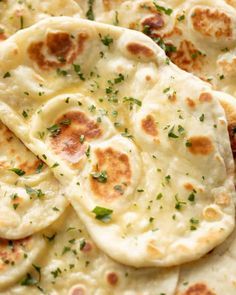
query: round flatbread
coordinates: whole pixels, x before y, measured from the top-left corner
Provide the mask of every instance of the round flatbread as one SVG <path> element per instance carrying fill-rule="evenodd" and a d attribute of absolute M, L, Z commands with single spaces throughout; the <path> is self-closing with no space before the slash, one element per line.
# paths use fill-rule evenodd
<path fill-rule="evenodd" d="M 16 138 L 12 132 L 0 122 L 0 192 L 1 196 L 0 201 L 0 237 L 7 239 L 19 239 L 30 235 L 46 227 L 56 220 L 63 212 L 68 204 L 63 192 L 62 188 L 59 183 L 54 177 L 45 164 L 26 148 L 20 140 Z"/>
<path fill-rule="evenodd" d="M 148 266 L 171 266 L 197 259 L 223 241 L 231 232 L 234 226 L 234 210 L 233 197 L 235 193 L 233 181 L 234 166 L 227 129 L 227 124 L 224 112 L 218 101 L 218 94 L 205 83 L 171 64 L 162 50 L 149 38 L 138 32 L 73 18 L 64 17 L 47 19 L 28 29 L 17 33 L 6 41 L 0 49 L 0 69 L 5 69 L 0 71 L 0 117 L 34 153 L 46 161 L 56 176 L 67 187 L 67 195 L 98 246 L 117 261 L 137 267 Z M 28 113 L 28 118 L 21 115 L 25 109 Z"/>
<path fill-rule="evenodd" d="M 42 253 L 46 244 L 44 240 L 41 236 L 37 235 L 33 235 L 24 239 L 14 241 L 10 240 L 0 239 L 0 291 L 11 285 L 17 281 L 21 279 L 20 284 L 24 284 L 32 282 L 31 276 L 27 273 L 32 267 L 32 266 Z M 25 274 L 27 279 L 22 279 Z M 5 291 L 1 294 L 6 294 Z"/>
<path fill-rule="evenodd" d="M 4 40 L 19 30 L 23 29 L 47 17 L 56 16 L 60 16 L 64 15 L 69 16 L 81 16 L 82 14 L 81 9 L 75 1 L 71 0 L 28 0 L 24 1 L 6 0 L 2 0 L 0 3 L 0 41 Z"/>
<path fill-rule="evenodd" d="M 178 276 L 178 268 L 164 269 L 156 268 L 136 269 L 119 264 L 113 261 L 99 250 L 89 236 L 85 228 L 73 209 L 69 208 L 59 220 L 43 234 L 47 244 L 47 254 L 44 258 L 37 262 L 36 266 L 40 269 L 40 282 L 33 286 L 22 286 L 19 284 L 6 290 L 4 295 L 14 295 L 29 294 L 36 295 L 44 293 L 49 294 L 72 295 L 84 295 L 88 294 L 107 295 L 111 294 L 118 295 L 134 295 L 138 294 L 149 295 L 164 294 L 173 295 L 177 286 Z M 33 268 L 30 273 L 31 277 L 38 280 L 38 274 Z"/>
<path fill-rule="evenodd" d="M 204 1 L 200 0 L 188 1 L 171 0 L 167 1 L 137 0 L 138 1 L 96 0 L 90 2 L 77 0 L 87 18 L 97 21 L 141 31 L 150 37 L 160 46 L 164 49 L 171 60 L 178 66 L 183 69 L 196 75 L 205 81 L 211 83 L 215 89 L 223 91 L 235 96 L 236 94 L 235 82 L 236 48 L 236 4 L 235 0 L 212 0 Z"/>

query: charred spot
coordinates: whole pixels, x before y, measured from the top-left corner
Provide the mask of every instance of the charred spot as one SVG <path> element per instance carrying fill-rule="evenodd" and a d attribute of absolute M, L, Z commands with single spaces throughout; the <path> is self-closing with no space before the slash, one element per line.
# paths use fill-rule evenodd
<path fill-rule="evenodd" d="M 114 272 L 112 272 L 107 275 L 107 280 L 110 285 L 113 286 L 117 285 L 119 277 L 118 279 L 118 275 Z"/>
<path fill-rule="evenodd" d="M 85 141 L 88 141 L 99 138 L 102 134 L 102 130 L 96 122 L 88 118 L 83 112 L 76 111 L 72 111 L 67 113 L 58 119 L 57 118 L 56 124 L 59 130 L 56 135 L 50 138 L 52 146 L 56 153 L 61 155 L 64 159 L 74 163 L 78 162 L 85 152 L 86 148 Z"/>
<path fill-rule="evenodd" d="M 236 122 L 232 123 L 228 125 L 228 130 L 230 139 L 231 147 L 234 158 L 235 160 L 236 156 Z"/>
<path fill-rule="evenodd" d="M 174 63 L 182 69 L 190 72 L 193 71 L 200 71 L 202 68 L 205 57 L 194 45 L 192 42 L 185 40 L 180 42 L 179 48 L 175 51 L 169 51 L 168 55 L 172 61 Z"/>
<path fill-rule="evenodd" d="M 202 102 L 211 102 L 212 100 L 212 95 L 209 93 L 201 93 L 201 95 L 199 97 L 199 101 Z"/>
<path fill-rule="evenodd" d="M 6 267 L 8 265 L 12 265 L 16 263 L 18 261 L 23 258 L 22 255 L 22 251 L 25 250 L 26 250 L 27 246 L 28 245 L 31 238 L 32 237 L 27 237 L 27 238 L 11 241 L 13 240 L 8 240 L 0 238 L 0 269 L 2 269 Z"/>
<path fill-rule="evenodd" d="M 226 37 L 228 38 L 232 36 L 231 19 L 228 15 L 223 12 L 218 11 L 220 10 L 215 10 L 196 8 L 198 9 L 195 9 L 191 17 L 192 17 L 192 23 L 195 30 L 206 36 L 211 37 L 219 38 Z"/>
<path fill-rule="evenodd" d="M 48 33 L 46 41 L 46 46 L 48 47 L 49 53 L 58 57 L 62 57 L 66 58 L 66 57 L 70 51 L 73 45 L 71 38 L 69 34 L 64 32 L 59 32 L 61 33 Z"/>
<path fill-rule="evenodd" d="M 139 43 L 136 43 L 132 42 L 134 43 L 129 43 L 127 46 L 127 50 L 133 55 L 144 57 L 148 57 L 149 58 L 153 56 L 154 54 L 153 50 L 152 50 L 148 47 L 144 45 Z"/>
<path fill-rule="evenodd" d="M 107 178 L 105 184 L 98 181 L 91 176 L 90 180 L 91 186 L 93 191 L 97 197 L 107 201 L 112 201 L 121 197 L 124 193 L 130 183 L 131 179 L 131 170 L 128 156 L 125 154 L 114 150 L 114 149 L 110 147 L 105 149 L 97 149 L 95 152 L 97 159 L 97 163 L 94 167 L 94 172 L 106 171 Z"/>
<path fill-rule="evenodd" d="M 163 17 L 160 13 L 156 13 L 155 15 L 145 19 L 142 23 L 144 32 L 149 36 L 152 37 L 157 37 L 156 32 L 157 31 L 161 29 L 165 26 L 165 23 Z"/>
<path fill-rule="evenodd" d="M 187 105 L 191 108 L 194 108 L 196 105 L 194 101 L 190 98 L 187 98 L 186 101 Z"/>
<path fill-rule="evenodd" d="M 147 133 L 149 135 L 153 136 L 157 136 L 158 134 L 158 133 L 154 117 L 151 115 L 146 115 L 148 116 L 144 119 L 143 119 L 141 123 L 142 123 L 142 127 L 146 134 Z"/>
<path fill-rule="evenodd" d="M 201 155 L 205 156 L 211 153 L 214 149 L 212 142 L 208 137 L 204 136 L 195 136 L 197 137 L 192 137 L 187 140 L 191 143 L 190 146 L 188 146 L 189 151 L 193 154 L 197 155 Z"/>
<path fill-rule="evenodd" d="M 184 295 L 217 295 L 214 293 L 209 289 L 208 288 L 204 283 L 198 283 L 194 285 L 189 287 L 183 294 Z"/>
<path fill-rule="evenodd" d="M 28 48 L 28 52 L 30 59 L 36 62 L 39 67 L 44 70 L 47 70 L 51 68 L 57 68 L 62 67 L 66 64 L 72 64 L 76 57 L 84 51 L 84 44 L 88 37 L 86 33 L 81 33 L 77 36 L 77 40 L 74 36 L 74 40 L 68 33 L 62 32 L 56 33 L 48 33 L 45 41 L 41 41 L 32 43 Z M 45 56 L 44 51 L 47 51 L 51 58 Z"/>

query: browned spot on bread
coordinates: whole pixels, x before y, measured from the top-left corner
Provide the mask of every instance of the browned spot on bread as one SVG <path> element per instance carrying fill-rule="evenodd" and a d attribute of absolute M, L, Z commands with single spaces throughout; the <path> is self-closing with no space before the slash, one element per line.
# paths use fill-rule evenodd
<path fill-rule="evenodd" d="M 132 54 L 137 56 L 148 57 L 149 57 L 149 58 L 154 56 L 154 54 L 153 50 L 152 50 L 148 47 L 140 43 L 138 43 L 132 42 L 134 43 L 129 43 L 127 46 L 127 50 Z"/>
<path fill-rule="evenodd" d="M 174 52 L 171 52 L 168 54 L 173 63 L 174 63 L 181 68 L 189 72 L 194 71 L 200 71 L 202 68 L 205 57 L 204 55 L 200 53 L 200 51 L 196 48 L 192 42 L 186 40 L 182 40 L 180 44 L 178 49 Z"/>
<path fill-rule="evenodd" d="M 70 291 L 70 295 L 85 295 L 86 293 L 85 294 L 85 289 L 81 287 L 77 286 L 79 287 L 75 287 L 72 291 L 71 293 Z"/>
<path fill-rule="evenodd" d="M 86 253 L 90 253 L 93 249 L 93 246 L 91 242 L 86 241 L 84 247 L 82 248 L 82 252 Z"/>
<path fill-rule="evenodd" d="M 6 40 L 7 38 L 7 37 L 4 33 L 0 33 L 0 41 Z"/>
<path fill-rule="evenodd" d="M 194 108 L 196 105 L 194 101 L 190 98 L 187 98 L 186 101 L 187 105 L 191 108 Z"/>
<path fill-rule="evenodd" d="M 193 13 L 191 17 L 192 17 L 192 23 L 195 30 L 199 32 L 205 36 L 218 38 L 227 37 L 227 38 L 232 37 L 231 18 L 226 14 L 225 13 L 215 9 L 214 10 L 208 9 L 196 8 Z"/>
<path fill-rule="evenodd" d="M 156 14 L 143 20 L 142 23 L 143 27 L 147 30 L 145 30 L 148 36 L 153 37 L 157 36 L 156 35 L 156 31 L 160 30 L 161 29 L 165 26 L 165 23 L 162 14 L 158 13 L 154 13 Z"/>
<path fill-rule="evenodd" d="M 107 182 L 102 183 L 95 179 L 91 175 L 90 180 L 92 190 L 97 197 L 109 202 L 121 197 L 124 193 L 127 187 L 130 183 L 132 174 L 128 156 L 125 154 L 117 151 L 110 147 L 105 149 L 97 149 L 95 152 L 97 159 L 97 163 L 94 167 L 94 172 L 106 171 L 107 177 Z"/>
<path fill-rule="evenodd" d="M 186 190 L 193 191 L 194 189 L 193 185 L 190 183 L 185 183 L 184 186 Z"/>
<path fill-rule="evenodd" d="M 48 48 L 50 54 L 60 57 L 66 58 L 67 55 L 73 45 L 72 42 L 71 38 L 69 34 L 64 32 L 60 32 L 58 33 L 48 33 L 47 36 L 46 41 L 46 45 Z"/>
<path fill-rule="evenodd" d="M 25 161 L 19 165 L 18 164 L 18 168 L 24 171 L 25 171 L 26 174 L 31 174 L 35 173 L 37 168 L 42 162 L 43 161 L 41 161 L 37 159 L 38 160 L 33 161 L 35 162 L 30 163 L 26 161 Z"/>
<path fill-rule="evenodd" d="M 188 140 L 191 144 L 188 148 L 191 153 L 197 155 L 201 155 L 205 156 L 211 153 L 214 149 L 212 142 L 208 137 L 204 136 L 196 136 L 188 139 Z"/>
<path fill-rule="evenodd" d="M 217 295 L 209 289 L 208 288 L 204 283 L 198 283 L 194 285 L 189 287 L 185 292 L 180 295 Z"/>
<path fill-rule="evenodd" d="M 112 272 L 107 275 L 107 280 L 109 284 L 113 286 L 117 285 L 118 281 L 118 275 L 114 272 Z"/>
<path fill-rule="evenodd" d="M 158 133 L 154 117 L 151 115 L 147 115 L 146 118 L 143 119 L 141 123 L 142 125 L 143 130 L 149 135 L 153 136 L 157 136 L 158 134 Z"/>
<path fill-rule="evenodd" d="M 211 94 L 209 93 L 201 93 L 201 95 L 199 97 L 199 101 L 202 102 L 211 102 L 213 98 Z"/>
<path fill-rule="evenodd" d="M 28 48 L 28 52 L 30 59 L 36 62 L 39 67 L 44 70 L 47 70 L 51 68 L 57 68 L 62 67 L 66 64 L 71 64 L 75 60 L 77 56 L 83 52 L 84 48 L 84 44 L 88 37 L 86 33 L 81 33 L 77 36 L 77 40 L 72 39 L 68 33 L 64 32 L 59 32 L 55 33 L 48 33 L 45 41 L 41 41 L 32 43 Z M 49 57 L 45 57 L 45 51 L 48 53 Z"/>
<path fill-rule="evenodd" d="M 16 264 L 20 261 L 24 259 L 24 251 L 28 251 L 27 250 L 31 241 L 31 237 L 27 237 L 27 238 L 12 241 L 0 238 L 0 270 L 2 270 L 8 268 L 10 264 L 11 265 Z"/>
<path fill-rule="evenodd" d="M 77 111 L 70 111 L 55 121 L 59 128 L 58 134 L 51 136 L 50 140 L 53 148 L 56 153 L 61 155 L 63 159 L 67 160 L 72 163 L 77 163 L 85 152 L 86 150 L 86 146 L 84 142 L 99 138 L 102 134 L 102 131 L 99 126 L 95 121 L 89 119 L 83 112 Z M 69 122 L 69 124 L 63 124 L 63 122 Z"/>
<path fill-rule="evenodd" d="M 165 38 L 169 38 L 175 35 L 180 36 L 183 34 L 181 29 L 177 27 L 174 27 L 172 31 L 169 32 L 164 34 L 162 37 Z"/>

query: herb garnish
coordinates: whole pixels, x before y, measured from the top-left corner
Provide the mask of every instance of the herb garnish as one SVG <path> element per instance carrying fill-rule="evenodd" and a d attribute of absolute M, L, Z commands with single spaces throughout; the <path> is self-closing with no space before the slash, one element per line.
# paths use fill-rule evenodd
<path fill-rule="evenodd" d="M 109 222 L 111 219 L 111 215 L 113 212 L 113 210 L 102 207 L 97 206 L 91 211 L 96 214 L 95 218 L 103 222 Z"/>

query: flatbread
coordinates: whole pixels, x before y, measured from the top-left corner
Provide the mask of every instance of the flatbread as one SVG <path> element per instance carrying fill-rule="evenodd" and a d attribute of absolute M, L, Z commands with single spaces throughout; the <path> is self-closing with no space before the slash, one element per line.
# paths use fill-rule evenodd
<path fill-rule="evenodd" d="M 96 244 L 110 256 L 119 262 L 137 267 L 148 266 L 167 266 L 176 265 L 199 258 L 224 240 L 234 228 L 234 192 L 233 177 L 234 167 L 225 115 L 217 99 L 220 94 L 215 92 L 205 83 L 171 64 L 160 48 L 148 38 L 137 32 L 78 19 L 64 17 L 47 19 L 28 29 L 17 33 L 6 41 L 0 49 L 0 74 L 0 116 L 4 123 L 37 155 L 47 163 L 56 176 L 67 189 L 67 194 Z M 27 119 L 22 116 L 24 109 L 29 113 Z"/>
<path fill-rule="evenodd" d="M 211 83 L 215 89 L 227 92 L 232 95 L 236 96 L 236 73 L 235 69 L 236 61 L 236 5 L 234 0 L 222 1 L 224 0 L 193 0 L 181 1 L 177 0 L 161 1 L 144 0 L 130 1 L 103 0 L 85 1 L 77 0 L 86 16 L 91 19 L 91 11 L 93 11 L 93 19 L 97 21 L 116 25 L 144 32 L 149 36 L 159 45 L 163 47 L 170 58 L 176 65 L 183 69 L 196 75 L 205 81 Z M 93 6 L 88 4 L 93 2 Z"/>
<path fill-rule="evenodd" d="M 217 295 L 224 294 L 231 295 L 235 294 L 236 288 L 236 283 L 235 279 L 236 273 L 235 263 L 236 255 L 235 248 L 236 250 L 236 231 L 234 230 L 230 237 L 219 247 L 215 249 L 209 254 L 200 259 L 199 261 L 182 266 L 181 273 L 176 294 L 177 295 L 191 295 L 198 294 Z M 225 110 L 228 122 L 228 128 L 230 136 L 232 150 L 235 158 L 235 141 L 236 139 L 234 130 L 236 126 L 236 100 L 230 96 L 224 96 L 224 98 L 219 98 L 220 101 Z"/>
<path fill-rule="evenodd" d="M 83 16 L 80 8 L 76 2 L 72 0 L 25 0 L 21 1 L 9 0 L 0 0 L 0 41 L 4 40 L 13 34 L 17 31 L 30 26 L 38 21 L 50 16 L 59 16 L 63 15 L 70 16 Z"/>
<path fill-rule="evenodd" d="M 37 259 L 43 254 L 43 251 L 46 245 L 44 240 L 41 236 L 37 235 L 33 235 L 28 237 L 24 239 L 18 240 L 13 241 L 9 240 L 0 239 L 0 291 L 9 286 L 13 284 L 24 276 L 32 266 Z M 28 280 L 30 278 L 27 274 Z M 20 282 L 22 283 L 25 281 L 23 280 Z"/>
<path fill-rule="evenodd" d="M 136 269 L 124 266 L 113 261 L 96 248 L 83 225 L 72 208 L 69 208 L 61 218 L 43 234 L 47 244 L 47 255 L 36 264 L 40 269 L 41 278 L 37 286 L 23 286 L 17 285 L 4 291 L 3 295 L 42 294 L 49 294 L 72 295 L 83 295 L 87 294 L 106 295 L 112 294 L 117 295 L 135 295 L 139 294 L 146 295 L 151 295 L 162 294 L 173 295 L 175 291 L 178 279 L 178 268 L 164 269 L 153 268 L 140 269 Z M 38 279 L 38 273 L 32 268 L 30 273 L 33 278 Z"/>
<path fill-rule="evenodd" d="M 234 231 L 232 235 L 219 247 L 209 254 L 193 264 L 187 264 L 186 266 L 182 266 L 181 273 L 176 294 L 177 295 L 193 295 L 197 294 L 210 295 L 222 295 L 220 294 L 234 295 L 236 291 L 236 283 L 235 279 L 236 273 L 236 267 L 235 263 L 236 255 L 235 248 L 236 250 L 236 232 Z"/>
<path fill-rule="evenodd" d="M 63 212 L 67 206 L 68 202 L 64 195 L 62 187 L 49 170 L 46 165 L 24 146 L 22 142 L 14 136 L 15 135 L 0 122 L 0 192 L 1 196 L 0 201 L 0 237 L 7 239 L 18 239 L 26 237 L 48 226 L 56 220 Z"/>

